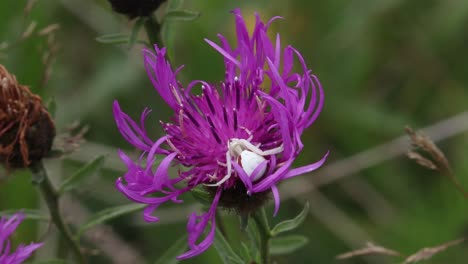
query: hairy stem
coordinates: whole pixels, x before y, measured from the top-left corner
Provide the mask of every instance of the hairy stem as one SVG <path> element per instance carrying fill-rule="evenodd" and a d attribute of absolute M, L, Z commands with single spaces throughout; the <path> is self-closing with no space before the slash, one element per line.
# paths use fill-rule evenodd
<path fill-rule="evenodd" d="M 65 223 L 59 209 L 58 195 L 56 190 L 52 184 L 41 161 L 35 163 L 30 166 L 30 170 L 32 171 L 33 182 L 37 184 L 40 191 L 49 209 L 52 221 L 62 235 L 68 245 L 72 250 L 77 259 L 78 263 L 82 264 L 86 263 L 84 256 L 83 256 L 79 246 L 75 240 L 74 240 L 69 228 Z"/>
<path fill-rule="evenodd" d="M 268 264 L 270 263 L 269 258 L 269 240 L 271 237 L 270 229 L 266 215 L 266 214 L 263 208 L 259 210 L 252 214 L 252 217 L 258 229 L 260 237 L 260 243 L 259 248 L 261 255 L 261 263 L 264 264 Z"/>

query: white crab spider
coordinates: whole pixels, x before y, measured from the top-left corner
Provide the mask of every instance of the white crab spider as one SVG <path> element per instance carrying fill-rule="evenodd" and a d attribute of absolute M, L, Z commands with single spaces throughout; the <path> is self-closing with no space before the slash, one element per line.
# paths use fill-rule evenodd
<path fill-rule="evenodd" d="M 226 152 L 226 160 L 227 174 L 220 180 L 214 184 L 204 184 L 207 186 L 219 186 L 225 182 L 231 177 L 232 173 L 232 158 L 237 161 L 240 157 L 240 161 L 239 163 L 249 177 L 252 177 L 253 172 L 257 166 L 266 160 L 264 156 L 274 155 L 283 152 L 283 145 L 272 149 L 266 150 L 262 150 L 257 146 L 253 145 L 250 141 L 253 137 L 252 135 L 247 139 L 231 138 L 227 144 L 228 149 Z M 257 174 L 251 181 L 255 181 L 261 178 L 267 169 L 265 168 Z"/>

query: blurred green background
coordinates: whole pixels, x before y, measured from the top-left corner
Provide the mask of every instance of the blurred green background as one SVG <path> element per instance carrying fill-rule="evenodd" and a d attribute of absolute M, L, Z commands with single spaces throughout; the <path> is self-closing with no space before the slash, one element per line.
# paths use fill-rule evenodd
<path fill-rule="evenodd" d="M 234 41 L 234 21 L 229 11 L 239 6 L 250 24 L 254 21 L 254 12 L 258 11 L 264 20 L 277 15 L 285 18 L 274 23 L 271 30 L 281 34 L 283 44 L 290 43 L 299 50 L 322 83 L 326 93 L 325 107 L 318 121 L 304 133 L 305 149 L 298 160 L 297 166 L 317 160 L 326 150 L 332 150 L 328 165 L 403 135 L 406 124 L 419 129 L 468 110 L 468 2 L 464 0 L 438 1 L 433 0 L 321 1 L 296 0 L 286 1 L 230 1 L 206 0 L 201 1 L 186 1 L 184 8 L 201 12 L 201 17 L 195 21 L 171 23 L 170 30 L 173 45 L 169 46 L 175 65 L 187 65 L 180 75 L 183 84 L 192 79 L 219 81 L 224 75 L 222 59 L 202 38 L 216 39 L 216 34 L 221 33 Z M 154 109 L 147 124 L 154 138 L 162 135 L 158 120 L 168 120 L 170 111 L 152 87 L 143 67 L 139 44 L 129 50 L 124 46 L 112 46 L 99 43 L 94 38 L 109 33 L 130 32 L 132 25 L 125 17 L 112 13 L 106 0 L 37 1 L 28 17 L 23 14 L 26 1 L 0 1 L 0 42 L 13 43 L 34 20 L 37 24 L 35 32 L 51 24 L 59 24 L 55 39 L 57 48 L 49 82 L 41 86 L 45 68 L 40 58 L 47 48 L 47 39 L 34 33 L 28 38 L 0 51 L 0 62 L 46 101 L 54 97 L 57 103 L 56 121 L 59 132 L 64 132 L 71 123 L 78 121 L 91 127 L 86 136 L 87 141 L 74 155 L 45 163 L 56 183 L 65 178 L 83 163 L 101 154 L 107 154 L 106 168 L 83 188 L 63 199 L 65 214 L 70 221 L 78 221 L 103 208 L 129 202 L 113 188 L 116 177 L 122 176 L 123 168 L 116 154 L 117 148 L 132 151 L 116 129 L 112 115 L 112 102 L 117 98 L 125 111 L 136 118 L 146 106 Z M 433 246 L 468 235 L 468 203 L 449 180 L 437 173 L 420 167 L 403 155 L 352 173 L 340 172 L 347 176 L 315 190 L 284 188 L 282 207 L 274 222 L 290 218 L 298 213 L 307 199 L 311 204 L 311 213 L 298 232 L 309 237 L 310 242 L 295 254 L 274 258 L 280 263 L 397 263 L 396 259 L 384 257 L 368 257 L 342 261 L 335 260 L 335 255 L 364 246 L 368 240 L 409 255 L 426 246 Z M 161 223 L 145 224 L 139 212 L 110 222 L 107 230 L 115 241 L 124 242 L 130 253 L 145 258 L 146 263 L 152 263 L 185 232 L 186 220 L 195 203 L 188 194 L 182 206 L 165 205 L 160 209 Z M 45 208 L 34 187 L 27 172 L 17 172 L 11 177 L 0 176 L 0 209 Z M 468 188 L 468 133 L 458 133 L 439 142 L 462 185 Z M 436 256 L 425 263 L 468 263 L 467 245 L 459 245 Z M 46 224 L 27 220 L 15 238 L 15 243 L 37 239 L 46 233 Z M 47 245 L 36 254 L 37 259 L 49 259 L 62 245 L 54 231 L 45 236 Z M 184 263 L 221 263 L 215 251 L 211 250 Z M 99 251 L 91 259 L 93 264 L 117 262 L 107 256 L 118 253 L 98 247 Z M 224 220 L 230 224 L 229 232 L 232 239 L 239 237 L 236 216 L 227 213 Z M 91 250 L 97 246 L 84 238 L 83 245 Z M 109 241 L 103 240 L 102 245 L 112 245 Z M 384 147 L 379 155 L 387 155 Z"/>

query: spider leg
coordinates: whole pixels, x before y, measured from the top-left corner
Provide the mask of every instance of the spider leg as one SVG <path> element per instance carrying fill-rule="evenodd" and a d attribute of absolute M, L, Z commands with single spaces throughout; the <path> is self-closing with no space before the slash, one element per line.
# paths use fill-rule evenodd
<path fill-rule="evenodd" d="M 203 184 L 206 186 L 215 187 L 219 186 L 225 182 L 230 178 L 232 173 L 231 166 L 231 157 L 229 149 L 226 153 L 226 157 L 227 173 L 221 180 L 216 183 L 212 184 Z"/>
<path fill-rule="evenodd" d="M 243 129 L 249 136 L 247 140 L 248 141 L 250 142 L 253 138 L 253 135 L 251 131 L 245 127 L 242 126 L 241 129 Z"/>
<path fill-rule="evenodd" d="M 264 151 L 259 148 L 248 141 L 244 139 L 240 139 L 240 140 L 246 148 L 255 153 L 261 156 L 265 156 L 272 155 L 280 153 L 284 150 L 283 145 L 280 146 L 272 149 L 266 150 Z"/>

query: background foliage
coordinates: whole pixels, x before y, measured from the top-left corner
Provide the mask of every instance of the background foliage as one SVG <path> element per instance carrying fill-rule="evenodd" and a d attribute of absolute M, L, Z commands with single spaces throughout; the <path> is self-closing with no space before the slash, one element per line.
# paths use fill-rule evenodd
<path fill-rule="evenodd" d="M 222 59 L 202 38 L 215 39 L 218 32 L 234 38 L 234 22 L 228 12 L 238 5 L 253 24 L 255 10 L 265 19 L 278 15 L 285 19 L 273 23 L 272 30 L 280 33 L 284 43 L 290 43 L 301 51 L 308 64 L 320 78 L 326 93 L 326 104 L 321 117 L 304 135 L 305 150 L 297 162 L 303 164 L 315 160 L 329 148 L 332 153 L 329 164 L 402 135 L 405 126 L 422 127 L 466 111 L 468 103 L 468 2 L 463 0 L 441 1 L 366 0 L 354 1 L 335 0 L 327 1 L 288 0 L 229 1 L 206 0 L 202 1 L 186 1 L 184 7 L 201 12 L 201 18 L 191 22 L 173 22 L 170 27 L 174 65 L 186 64 L 181 80 L 201 79 L 218 82 L 223 76 Z M 118 99 L 123 109 L 136 118 L 146 105 L 153 109 L 148 127 L 155 138 L 162 133 L 157 120 L 168 120 L 169 110 L 152 87 L 143 68 L 139 44 L 130 50 L 124 45 L 118 47 L 98 43 L 94 38 L 109 33 L 130 32 L 132 23 L 121 16 L 113 14 L 106 0 L 59 1 L 38 1 L 27 18 L 22 14 L 26 1 L 0 1 L 0 42 L 15 40 L 33 20 L 40 29 L 57 22 L 60 26 L 55 38 L 59 46 L 50 81 L 42 88 L 43 69 L 41 55 L 46 46 L 46 39 L 35 35 L 6 50 L 0 50 L 0 61 L 23 83 L 28 85 L 46 100 L 54 97 L 57 103 L 56 121 L 59 133 L 76 120 L 89 126 L 85 144 L 73 155 L 46 163 L 56 181 L 66 178 L 82 164 L 102 154 L 107 156 L 104 169 L 85 186 L 69 196 L 89 213 L 111 206 L 128 203 L 114 188 L 114 180 L 124 172 L 116 153 L 117 148 L 126 149 L 130 147 L 117 132 L 112 116 L 112 100 Z M 305 200 L 310 200 L 311 212 L 299 232 L 309 237 L 309 244 L 292 256 L 276 258 L 281 263 L 336 263 L 335 255 L 363 246 L 369 240 L 409 255 L 422 247 L 437 245 L 468 234 L 468 202 L 456 191 L 451 182 L 437 173 L 419 167 L 402 155 L 320 188 L 296 195 L 289 187 L 276 222 L 295 216 L 301 209 Z M 151 262 L 156 259 L 185 232 L 185 222 L 194 202 L 188 195 L 183 207 L 163 207 L 160 212 L 161 224 L 144 224 L 140 212 L 110 222 L 114 234 Z M 0 174 L 0 209 L 31 208 L 45 208 L 31 184 L 30 175 L 24 171 L 6 179 Z M 468 188 L 468 133 L 463 133 L 439 142 L 462 185 Z M 427 263 L 466 263 L 468 255 L 467 245 L 460 245 L 433 258 Z M 46 224 L 27 221 L 14 241 L 30 241 L 46 233 Z M 37 254 L 37 258 L 48 259 L 61 244 L 54 232 L 45 237 L 48 245 Z M 215 249 L 185 263 L 216 263 L 220 261 Z M 232 226 L 228 231 L 232 240 L 239 236 L 236 216 L 228 214 L 223 217 Z M 387 258 L 358 258 L 340 263 L 386 263 Z M 111 263 L 104 253 L 93 257 L 93 263 Z M 78 213 L 71 211 L 67 214 L 71 219 Z M 88 248 L 95 247 L 83 241 Z"/>

